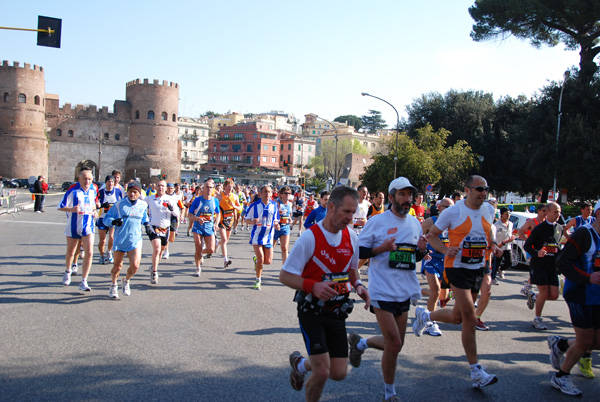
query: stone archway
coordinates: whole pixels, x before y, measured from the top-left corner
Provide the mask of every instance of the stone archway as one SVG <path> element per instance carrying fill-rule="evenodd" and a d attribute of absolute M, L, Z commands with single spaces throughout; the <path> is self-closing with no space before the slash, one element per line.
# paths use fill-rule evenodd
<path fill-rule="evenodd" d="M 97 164 L 94 162 L 90 160 L 83 160 L 77 164 L 75 171 L 74 181 L 78 181 L 79 179 L 79 175 L 82 169 L 84 168 L 88 168 L 92 170 L 94 177 L 96 177 L 97 168 Z"/>

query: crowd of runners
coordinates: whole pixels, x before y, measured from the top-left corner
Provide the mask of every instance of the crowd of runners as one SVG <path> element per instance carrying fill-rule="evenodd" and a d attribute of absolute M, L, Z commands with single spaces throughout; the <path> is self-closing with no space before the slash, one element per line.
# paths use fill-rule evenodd
<path fill-rule="evenodd" d="M 217 184 L 211 178 L 201 184 L 188 186 L 158 181 L 146 189 L 133 180 L 121 187 L 121 173 L 115 170 L 98 190 L 90 170 L 82 170 L 78 181 L 65 194 L 57 209 L 67 213 L 67 247 L 63 285 L 70 285 L 72 276 L 78 274 L 78 256 L 83 255 L 79 291 L 91 291 L 87 281 L 94 253 L 94 234 L 98 231 L 99 264 L 112 263 L 109 297 L 119 298 L 118 280 L 126 254 L 130 264 L 120 286 L 124 295 L 131 295 L 130 281 L 140 268 L 143 231 L 152 243 L 152 258 L 149 272 L 151 284 L 159 284 L 159 262 L 169 257 L 169 244 L 184 233 L 194 238 L 194 276 L 201 277 L 203 261 L 221 251 L 224 269 L 233 264 L 227 248 L 231 235 L 246 230 L 254 252 L 254 289 L 261 290 L 263 267 L 272 263 L 275 245 L 280 246 L 283 265 L 279 281 L 296 290 L 297 313 L 308 357 L 296 350 L 290 356 L 290 383 L 295 390 L 306 389 L 306 401 L 318 401 L 328 378 L 339 381 L 346 377 L 348 360 L 353 367 L 360 367 L 362 355 L 367 348 L 381 349 L 385 401 L 399 401 L 394 385 L 397 360 L 404 343 L 410 307 L 416 305 L 412 328 L 415 335 L 442 336 L 439 323 L 462 325 L 462 342 L 474 389 L 497 383 L 498 377 L 485 371 L 478 360 L 476 332 L 490 330 L 482 319 L 494 286 L 511 264 L 512 243 L 518 238 L 524 239 L 524 248 L 530 256 L 530 279 L 521 290 L 529 308 L 536 311 L 531 324 L 538 331 L 548 330 L 542 316 L 545 300 L 557 300 L 561 283 L 559 273 L 564 274 L 563 296 L 568 306 L 575 335 L 573 339 L 549 335 L 550 363 L 555 370 L 550 383 L 566 395 L 582 395 L 568 375 L 575 364 L 585 377 L 593 378 L 591 352 L 600 349 L 600 203 L 582 205 L 582 214 L 563 227 L 557 223 L 561 205 L 551 202 L 537 207 L 537 216 L 515 231 L 507 208 L 498 209 L 484 177 L 472 176 L 466 180 L 464 192 L 440 199 L 427 208 L 422 196 L 407 178 L 399 177 L 390 183 L 387 197 L 382 191 L 371 195 L 364 184 L 356 189 L 344 186 L 306 196 L 302 189 L 240 186 L 229 179 Z M 355 305 L 350 293 L 355 292 L 375 316 L 382 335 L 365 338 L 357 333 L 347 334 L 345 321 Z M 422 289 L 418 279 L 418 261 L 428 286 Z M 290 237 L 295 231 L 299 237 L 290 250 Z M 427 297 L 426 308 L 417 304 L 422 297 Z M 361 274 L 368 279 L 368 289 L 361 279 Z M 446 306 L 454 298 L 452 309 Z"/>

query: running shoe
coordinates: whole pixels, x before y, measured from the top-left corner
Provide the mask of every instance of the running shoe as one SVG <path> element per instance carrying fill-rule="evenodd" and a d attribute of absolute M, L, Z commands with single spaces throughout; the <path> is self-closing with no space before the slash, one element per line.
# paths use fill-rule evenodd
<path fill-rule="evenodd" d="M 498 278 L 503 279 L 505 279 L 505 275 L 503 270 L 498 270 Z"/>
<path fill-rule="evenodd" d="M 429 322 L 424 332 L 429 335 L 432 336 L 442 336 L 443 334 L 439 328 L 438 324 L 435 322 Z"/>
<path fill-rule="evenodd" d="M 232 260 L 228 259 L 225 263 L 224 261 L 224 268 L 225 268 L 229 267 L 232 263 Z"/>
<path fill-rule="evenodd" d="M 253 256 L 254 270 L 256 267 L 257 261 L 257 257 L 255 256 Z"/>
<path fill-rule="evenodd" d="M 558 343 L 561 339 L 561 337 L 554 335 L 550 335 L 547 340 L 548 346 L 550 350 L 550 354 L 549 357 L 551 365 L 555 370 L 560 370 L 564 356 L 564 352 L 561 351 L 558 347 Z"/>
<path fill-rule="evenodd" d="M 449 296 L 448 298 L 443 300 L 439 300 L 440 307 L 443 308 L 445 307 L 450 300 Z"/>
<path fill-rule="evenodd" d="M 495 375 L 486 373 L 480 365 L 477 368 L 471 371 L 472 387 L 476 389 L 484 387 L 495 383 L 499 380 Z"/>
<path fill-rule="evenodd" d="M 476 325 L 476 329 L 479 330 L 484 331 L 488 331 L 489 329 L 489 327 L 479 318 L 477 318 Z"/>
<path fill-rule="evenodd" d="M 151 284 L 158 284 L 158 272 L 156 271 L 152 271 L 151 274 Z"/>
<path fill-rule="evenodd" d="M 526 282 L 525 282 L 523 287 L 521 288 L 520 292 L 524 297 L 528 297 L 528 294 L 531 289 L 531 285 Z"/>
<path fill-rule="evenodd" d="M 107 262 L 111 264 L 114 263 L 114 259 L 112 251 L 109 251 L 108 256 Z"/>
<path fill-rule="evenodd" d="M 66 286 L 70 285 L 71 281 L 71 278 L 72 272 L 69 272 L 65 271 L 63 275 L 62 284 Z"/>
<path fill-rule="evenodd" d="M 527 297 L 527 305 L 530 310 L 533 310 L 536 300 L 536 296 L 534 292 L 530 289 L 528 292 Z"/>
<path fill-rule="evenodd" d="M 421 336 L 427 325 L 427 321 L 426 317 L 427 310 L 419 305 L 415 310 L 415 319 L 413 323 L 413 331 L 416 336 L 419 337 Z"/>
<path fill-rule="evenodd" d="M 261 290 L 261 280 L 256 279 L 254 282 L 253 289 L 256 290 Z"/>
<path fill-rule="evenodd" d="M 71 274 L 72 276 L 76 276 L 78 273 L 78 267 L 77 263 L 73 263 L 71 267 Z"/>
<path fill-rule="evenodd" d="M 577 364 L 578 367 L 580 372 L 584 377 L 589 378 L 595 378 L 595 375 L 592 370 L 592 361 L 591 357 L 584 357 L 580 358 Z"/>
<path fill-rule="evenodd" d="M 394 395 L 389 398 L 385 399 L 385 395 L 383 401 L 384 402 L 399 402 L 401 401 L 398 395 Z"/>
<path fill-rule="evenodd" d="M 99 258 L 99 263 L 100 265 L 104 265 L 106 264 L 106 260 L 104 256 L 102 255 L 100 255 Z"/>
<path fill-rule="evenodd" d="M 80 291 L 87 292 L 91 291 L 91 289 L 88 285 L 86 280 L 82 280 L 79 286 L 78 285 L 78 290 Z"/>
<path fill-rule="evenodd" d="M 237 233 L 237 228 L 233 230 L 233 234 L 236 235 L 237 235 L 238 231 Z"/>
<path fill-rule="evenodd" d="M 125 296 L 129 296 L 131 295 L 130 282 L 124 278 L 122 282 L 122 287 L 123 293 Z"/>
<path fill-rule="evenodd" d="M 110 286 L 109 293 L 109 298 L 117 299 L 119 298 L 118 291 L 118 286 L 115 284 L 114 284 Z"/>
<path fill-rule="evenodd" d="M 537 317 L 532 321 L 532 325 L 535 329 L 542 330 L 547 330 L 547 326 L 544 323 L 541 317 Z"/>
<path fill-rule="evenodd" d="M 301 236 L 301 232 L 300 231 L 297 235 L 299 238 Z"/>
<path fill-rule="evenodd" d="M 164 259 L 168 259 L 169 257 L 169 253 L 168 249 L 166 250 L 165 251 L 162 258 Z"/>
<path fill-rule="evenodd" d="M 277 241 L 277 245 L 281 245 L 279 238 Z"/>
<path fill-rule="evenodd" d="M 349 335 L 348 340 L 350 347 L 349 356 L 349 360 L 352 366 L 358 368 L 361 363 L 361 357 L 364 351 L 358 350 L 357 345 L 362 338 L 361 336 L 354 332 Z"/>
<path fill-rule="evenodd" d="M 207 260 L 208 259 L 212 257 L 212 254 L 210 253 L 206 255 Z"/>
<path fill-rule="evenodd" d="M 493 278 L 491 282 L 493 285 L 499 285 L 499 282 L 497 278 Z"/>
<path fill-rule="evenodd" d="M 305 374 L 301 374 L 298 369 L 298 365 L 301 361 L 303 357 L 299 351 L 295 351 L 289 356 L 289 360 L 292 370 L 290 374 L 290 384 L 294 390 L 300 391 L 303 387 Z"/>
<path fill-rule="evenodd" d="M 570 378 L 570 376 L 563 376 L 559 378 L 555 375 L 558 373 L 554 373 L 551 380 L 551 385 L 565 394 L 575 396 L 581 396 L 582 392 L 577 388 L 575 387 Z"/>
<path fill-rule="evenodd" d="M 201 277 L 201 267 L 197 267 L 196 270 L 195 275 L 193 276 L 197 277 Z"/>

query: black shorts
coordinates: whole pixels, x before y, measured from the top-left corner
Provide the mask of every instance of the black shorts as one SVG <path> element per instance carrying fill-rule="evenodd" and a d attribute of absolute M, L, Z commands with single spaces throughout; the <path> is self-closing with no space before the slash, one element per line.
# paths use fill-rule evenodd
<path fill-rule="evenodd" d="M 177 232 L 178 220 L 178 218 L 174 216 L 171 216 L 170 226 L 170 230 L 173 232 Z"/>
<path fill-rule="evenodd" d="M 303 336 L 308 356 L 329 353 L 330 358 L 348 358 L 348 343 L 345 323 L 345 319 L 334 317 L 330 315 L 316 315 L 311 312 L 306 312 L 299 311 L 298 316 L 301 332 Z"/>
<path fill-rule="evenodd" d="M 292 214 L 294 218 L 298 218 L 303 216 L 303 212 L 301 211 L 297 212 L 293 212 L 293 214 Z"/>
<path fill-rule="evenodd" d="M 400 316 L 404 313 L 408 312 L 410 308 L 410 299 L 402 302 L 391 302 L 371 300 L 370 312 L 375 313 L 374 308 L 377 308 L 384 311 L 392 313 L 396 317 Z"/>
<path fill-rule="evenodd" d="M 558 273 L 554 264 L 548 266 L 536 266 L 531 269 L 531 283 L 540 286 L 554 286 L 558 287 L 559 285 Z"/>
<path fill-rule="evenodd" d="M 444 274 L 448 280 L 448 283 L 460 289 L 470 289 L 472 293 L 478 293 L 481 287 L 484 275 L 484 268 L 476 269 L 456 268 L 447 268 L 444 270 Z"/>
<path fill-rule="evenodd" d="M 221 229 L 225 229 L 227 231 L 231 231 L 232 229 L 231 223 L 229 223 L 229 225 L 223 222 L 221 222 L 218 224 L 218 228 Z"/>
<path fill-rule="evenodd" d="M 168 243 L 169 236 L 170 232 L 170 228 L 162 228 L 154 226 L 152 226 L 153 232 L 148 234 L 149 240 L 152 241 L 156 239 L 160 239 L 161 241 L 161 245 L 165 247 Z"/>
<path fill-rule="evenodd" d="M 600 329 L 600 305 L 585 305 L 577 303 L 571 302 L 567 302 L 569 309 L 572 325 L 575 327 L 583 329 L 592 329 L 596 330 Z"/>

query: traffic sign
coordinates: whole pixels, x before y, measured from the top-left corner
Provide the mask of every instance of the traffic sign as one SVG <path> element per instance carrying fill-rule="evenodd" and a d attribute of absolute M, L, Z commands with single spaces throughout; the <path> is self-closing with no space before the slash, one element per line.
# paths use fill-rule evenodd
<path fill-rule="evenodd" d="M 426 189 L 427 192 L 431 192 L 433 189 L 433 185 L 431 184 L 427 184 L 425 189 Z"/>

